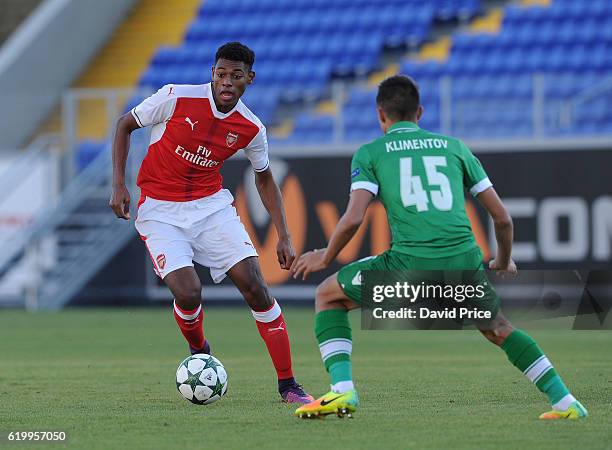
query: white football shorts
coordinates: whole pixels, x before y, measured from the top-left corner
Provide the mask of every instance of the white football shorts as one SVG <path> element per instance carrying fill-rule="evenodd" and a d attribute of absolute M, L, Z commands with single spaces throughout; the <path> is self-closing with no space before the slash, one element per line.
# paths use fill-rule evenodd
<path fill-rule="evenodd" d="M 237 263 L 248 257 L 258 256 L 254 246 L 232 204 L 233 198 L 229 191 L 223 189 L 209 197 L 187 202 L 174 202 L 157 200 L 147 197 L 139 207 L 135 225 L 150 254 L 156 272 L 162 279 L 171 272 L 183 267 L 193 266 L 193 261 L 209 268 L 213 282 L 220 283 L 226 276 L 226 272 Z"/>

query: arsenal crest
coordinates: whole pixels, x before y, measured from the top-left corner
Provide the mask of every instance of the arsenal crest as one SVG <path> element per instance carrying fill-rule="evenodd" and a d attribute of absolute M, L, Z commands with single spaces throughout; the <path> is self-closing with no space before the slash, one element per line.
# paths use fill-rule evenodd
<path fill-rule="evenodd" d="M 226 144 L 228 147 L 232 147 L 237 141 L 239 136 L 237 133 L 232 133 L 231 131 L 227 133 L 226 140 Z"/>
<path fill-rule="evenodd" d="M 163 270 L 166 262 L 166 256 L 163 254 L 159 254 L 156 259 L 158 266 L 160 270 Z"/>

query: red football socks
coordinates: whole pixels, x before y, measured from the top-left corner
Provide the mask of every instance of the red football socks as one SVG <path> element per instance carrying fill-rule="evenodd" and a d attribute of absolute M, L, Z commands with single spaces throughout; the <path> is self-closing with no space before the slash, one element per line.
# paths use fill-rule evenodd
<path fill-rule="evenodd" d="M 276 371 L 279 380 L 293 378 L 290 344 L 285 322 L 280 306 L 275 300 L 273 306 L 264 311 L 256 311 L 252 310 L 252 314 L 255 319 L 258 330 L 266 345 Z"/>
<path fill-rule="evenodd" d="M 201 305 L 192 310 L 184 310 L 179 307 L 175 300 L 174 305 L 174 317 L 183 335 L 193 350 L 201 350 L 204 346 L 205 340 L 203 332 L 203 313 Z"/>

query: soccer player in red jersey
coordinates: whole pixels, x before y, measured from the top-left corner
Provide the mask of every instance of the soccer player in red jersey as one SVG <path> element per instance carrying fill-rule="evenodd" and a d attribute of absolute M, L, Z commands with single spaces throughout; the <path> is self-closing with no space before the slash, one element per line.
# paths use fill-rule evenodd
<path fill-rule="evenodd" d="M 256 76 L 252 69 L 255 57 L 253 50 L 237 42 L 230 42 L 217 49 L 212 74 L 212 82 L 201 85 L 167 85 L 119 118 L 113 143 L 113 187 L 110 206 L 118 217 L 129 220 L 130 196 L 125 184 L 125 170 L 131 131 L 152 125 L 150 146 L 140 168 L 137 181 L 141 193 L 135 225 L 151 256 L 157 275 L 161 277 L 174 296 L 174 317 L 193 354 L 210 352 L 210 346 L 203 333 L 202 286 L 193 266 L 193 260 L 209 268 L 214 282 L 219 284 L 227 275 L 240 291 L 251 309 L 260 334 L 265 343 L 277 373 L 279 392 L 285 402 L 306 403 L 313 400 L 293 378 L 290 345 L 285 322 L 279 304 L 270 294 L 262 276 L 256 251 L 234 207 L 232 194 L 222 187 L 222 177 L 219 172 L 224 161 L 242 149 L 255 170 L 255 183 L 262 201 L 270 215 L 278 234 L 277 256 L 281 268 L 289 270 L 295 257 L 286 222 L 282 197 L 269 166 L 267 137 L 264 125 L 239 99 Z"/>

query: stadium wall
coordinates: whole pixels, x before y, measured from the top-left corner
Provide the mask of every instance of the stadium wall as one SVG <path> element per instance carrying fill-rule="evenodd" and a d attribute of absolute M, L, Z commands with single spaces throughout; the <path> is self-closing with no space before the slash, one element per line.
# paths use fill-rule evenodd
<path fill-rule="evenodd" d="M 0 6 L 2 9 L 2 14 L 0 14 L 0 46 L 20 24 L 41 2 L 41 0 L 4 0 L 0 2 Z"/>
<path fill-rule="evenodd" d="M 3 138 L 0 150 L 22 147 L 46 117 L 52 107 L 58 103 L 62 91 L 70 85 L 113 32 L 118 25 L 138 0 L 107 0 L 102 2 L 94 0 L 45 0 L 20 26 L 9 38 L 0 49 L 0 83 L 4 105 L 0 113 L 0 134 Z"/>
<path fill-rule="evenodd" d="M 566 141 L 533 143 L 476 143 L 472 145 L 514 218 L 515 228 L 514 256 L 520 268 L 559 269 L 608 269 L 612 258 L 612 192 L 609 187 L 609 169 L 612 165 L 612 145 L 603 141 L 585 143 Z M 321 147 L 312 153 L 290 149 L 273 151 L 272 167 L 284 195 L 290 230 L 297 253 L 324 246 L 347 203 L 350 174 L 349 148 Z M 275 233 L 254 190 L 252 171 L 247 160 L 238 158 L 226 162 L 223 169 L 224 185 L 234 193 L 236 207 L 258 250 L 265 277 L 273 287 L 273 294 L 285 299 L 304 299 L 312 296 L 315 284 L 347 262 L 384 251 L 389 245 L 389 232 L 382 204 L 376 203 L 370 207 L 365 224 L 331 268 L 322 273 L 314 274 L 306 284 L 290 279 L 288 272 L 279 269 L 275 250 Z M 150 259 L 136 235 L 131 243 L 107 265 L 76 299 L 75 304 L 143 303 L 171 298 L 169 292 L 154 275 Z M 467 197 L 467 208 L 477 240 L 486 258 L 496 251 L 492 225 L 477 202 Z M 207 300 L 223 300 L 240 298 L 229 282 L 214 286 L 206 270 L 198 268 L 204 283 L 204 295 Z"/>

